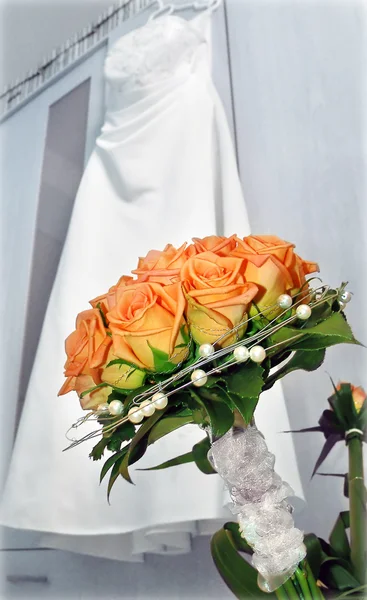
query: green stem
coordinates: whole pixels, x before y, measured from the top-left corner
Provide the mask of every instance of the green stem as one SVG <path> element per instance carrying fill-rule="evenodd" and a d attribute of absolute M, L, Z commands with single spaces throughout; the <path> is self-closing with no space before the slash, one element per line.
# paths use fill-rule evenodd
<path fill-rule="evenodd" d="M 299 600 L 299 595 L 296 590 L 294 586 L 291 578 L 287 580 L 283 585 L 289 596 L 290 600 Z"/>
<path fill-rule="evenodd" d="M 361 437 L 353 436 L 346 440 L 348 446 L 349 456 L 349 496 L 350 518 L 350 531 L 351 561 L 355 577 L 363 585 L 366 581 L 366 514 L 364 480 L 363 465 L 362 442 Z"/>
<path fill-rule="evenodd" d="M 295 573 L 295 575 L 300 586 L 304 599 L 305 600 L 313 600 L 312 597 L 311 592 L 309 588 L 307 579 L 307 575 L 305 571 L 299 567 L 298 567 Z"/>
<path fill-rule="evenodd" d="M 299 583 L 295 575 L 295 573 L 292 577 L 293 584 L 296 590 L 298 595 L 301 600 L 304 600 L 301 588 L 300 587 Z"/>
<path fill-rule="evenodd" d="M 313 598 L 317 600 L 323 600 L 324 596 L 316 581 L 314 577 L 311 569 L 307 561 L 304 561 L 304 566 L 306 570 L 307 574 L 307 578 L 309 587 Z"/>
<path fill-rule="evenodd" d="M 283 585 L 281 586 L 275 590 L 275 593 L 278 599 L 279 600 L 289 600 L 289 598 L 287 593 Z"/>

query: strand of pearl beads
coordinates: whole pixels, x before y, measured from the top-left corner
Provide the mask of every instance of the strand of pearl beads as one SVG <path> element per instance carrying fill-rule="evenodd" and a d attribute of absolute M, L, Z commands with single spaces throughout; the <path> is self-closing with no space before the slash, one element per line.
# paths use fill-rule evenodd
<path fill-rule="evenodd" d="M 338 299 L 339 305 L 341 310 L 344 310 L 346 307 L 347 303 L 349 303 L 352 298 L 352 293 L 346 290 L 345 290 L 339 295 Z"/>
<path fill-rule="evenodd" d="M 162 410 L 167 406 L 168 402 L 167 395 L 162 392 L 158 392 L 152 396 L 151 400 L 145 400 L 138 406 L 133 406 L 128 412 L 127 416 L 129 421 L 135 424 L 139 423 L 146 417 L 152 416 L 156 410 Z M 113 416 L 119 416 L 123 413 L 124 407 L 123 403 L 119 400 L 114 400 L 109 403 L 100 404 L 97 409 L 100 412 L 108 412 Z"/>
<path fill-rule="evenodd" d="M 167 406 L 168 402 L 167 395 L 162 392 L 157 392 L 152 396 L 151 400 L 146 400 L 141 403 L 139 407 L 135 406 L 131 408 L 128 412 L 128 418 L 131 423 L 137 424 L 141 422 L 145 417 L 149 417 L 154 414 L 155 410 L 163 410 Z"/>

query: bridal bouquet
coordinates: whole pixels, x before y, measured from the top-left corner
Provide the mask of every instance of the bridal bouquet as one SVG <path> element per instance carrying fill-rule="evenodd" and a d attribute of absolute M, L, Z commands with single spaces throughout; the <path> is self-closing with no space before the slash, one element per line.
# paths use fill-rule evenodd
<path fill-rule="evenodd" d="M 333 544 L 323 546 L 316 536 L 306 537 L 294 525 L 291 506 L 286 501 L 293 491 L 274 471 L 274 459 L 256 426 L 254 416 L 261 392 L 272 387 L 275 382 L 296 369 L 315 370 L 322 364 L 327 347 L 341 343 L 357 344 L 343 312 L 351 297 L 344 283 L 334 290 L 315 277 L 305 278 L 319 269 L 316 263 L 306 261 L 296 254 L 293 245 L 274 236 L 249 236 L 242 239 L 234 235 L 230 237 L 211 236 L 177 248 L 167 245 L 163 251 L 150 251 L 145 258 L 140 258 L 132 276 L 124 276 L 104 294 L 90 301 L 91 308 L 77 315 L 76 328 L 66 340 L 65 382 L 59 395 L 76 390 L 83 409 L 89 412 L 70 428 L 76 429 L 87 421 L 96 421 L 100 427 L 80 439 L 72 438 L 69 448 L 95 437 L 99 438 L 90 455 L 95 460 L 101 459 L 107 449 L 110 453 L 101 471 L 101 481 L 109 474 L 107 495 L 120 475 L 131 483 L 129 467 L 138 461 L 155 441 L 188 424 L 196 424 L 204 430 L 206 436 L 184 455 L 168 460 L 153 468 L 162 469 L 193 461 L 203 473 L 218 473 L 228 485 L 238 523 L 228 523 L 212 540 L 212 551 L 217 569 L 238 598 L 256 597 L 274 592 L 280 598 L 323 598 L 321 588 L 316 581 L 324 564 L 323 590 L 353 590 L 364 583 L 361 566 L 365 559 L 361 539 L 355 532 L 363 523 L 364 517 L 354 492 L 364 490 L 364 485 L 350 486 L 349 495 L 354 498 L 352 544 L 357 538 L 357 549 L 335 556 Z M 352 461 L 355 469 L 365 431 L 366 402 L 358 411 L 353 399 L 354 389 L 343 383 L 317 430 L 323 431 L 327 439 L 327 451 L 338 439 L 355 440 Z M 334 578 L 340 575 L 340 569 L 351 576 L 344 587 Z M 342 537 L 350 521 L 344 520 L 340 529 Z M 244 552 L 252 555 L 251 564 L 240 555 Z"/>

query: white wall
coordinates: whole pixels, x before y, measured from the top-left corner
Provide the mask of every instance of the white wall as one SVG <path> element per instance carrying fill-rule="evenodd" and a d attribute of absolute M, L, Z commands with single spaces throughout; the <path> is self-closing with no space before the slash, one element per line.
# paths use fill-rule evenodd
<path fill-rule="evenodd" d="M 287 0 L 266 1 L 252 0 L 228 0 L 228 15 L 240 173 L 252 230 L 261 233 L 274 233 L 295 243 L 302 257 L 318 262 L 324 282 L 336 287 L 343 281 L 349 281 L 349 288 L 355 295 L 346 312 L 357 337 L 367 343 L 367 323 L 365 310 L 367 262 L 366 113 L 367 4 L 363 0 L 351 2 Z M 336 380 L 352 381 L 367 388 L 366 351 L 360 347 L 342 346 L 327 351 L 326 363 L 315 373 L 292 373 L 283 380 L 291 424 L 294 429 L 316 425 L 322 411 L 328 406 L 326 400 L 332 391 L 328 373 Z M 310 482 L 312 470 L 324 440 L 321 434 L 299 434 L 294 436 L 299 466 L 308 505 L 298 522 L 306 528 L 326 537 L 344 504 L 341 479 L 316 477 Z M 346 448 L 341 442 L 320 470 L 325 472 L 346 473 Z"/>

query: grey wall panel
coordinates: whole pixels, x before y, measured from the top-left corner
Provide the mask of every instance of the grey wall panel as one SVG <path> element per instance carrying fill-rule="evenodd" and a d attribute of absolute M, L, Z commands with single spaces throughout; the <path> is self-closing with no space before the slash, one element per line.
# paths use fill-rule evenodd
<path fill-rule="evenodd" d="M 70 219 L 75 197 L 84 168 L 84 158 L 88 112 L 90 80 L 88 79 L 50 106 L 45 144 L 33 250 L 32 266 L 27 303 L 27 315 L 23 346 L 23 351 L 18 404 L 18 421 L 23 404 L 44 318 Z"/>
<path fill-rule="evenodd" d="M 240 172 L 252 230 L 258 233 L 273 233 L 296 243 L 302 257 L 319 262 L 324 281 L 335 286 L 348 279 L 355 295 L 346 313 L 359 338 L 367 341 L 367 330 L 364 306 L 366 295 L 366 120 L 365 96 L 366 84 L 366 3 L 360 2 L 299 1 L 227 0 Z M 329 350 L 325 366 L 313 374 L 293 373 L 284 380 L 288 410 L 293 428 L 315 425 L 332 390 L 327 372 L 335 379 L 350 380 L 366 386 L 366 353 L 360 348 L 345 346 Z M 315 477 L 310 483 L 310 476 L 323 441 L 319 434 L 295 435 L 296 449 L 308 505 L 299 524 L 326 535 L 344 504 L 340 479 Z M 345 472 L 345 448 L 340 444 L 325 465 L 324 471 Z"/>

